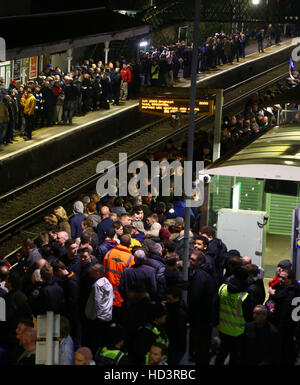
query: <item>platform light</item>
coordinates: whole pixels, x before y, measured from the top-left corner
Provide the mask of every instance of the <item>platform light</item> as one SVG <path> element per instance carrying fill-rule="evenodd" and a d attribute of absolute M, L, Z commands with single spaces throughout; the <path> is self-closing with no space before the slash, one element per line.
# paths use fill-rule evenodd
<path fill-rule="evenodd" d="M 146 41 L 141 41 L 139 44 L 140 47 L 146 47 L 148 44 L 148 42 Z"/>

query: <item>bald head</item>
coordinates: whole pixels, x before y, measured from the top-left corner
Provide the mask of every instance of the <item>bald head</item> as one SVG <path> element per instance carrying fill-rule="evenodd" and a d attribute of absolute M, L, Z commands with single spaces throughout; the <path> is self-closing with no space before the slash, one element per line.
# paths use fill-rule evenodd
<path fill-rule="evenodd" d="M 36 263 L 36 269 L 41 269 L 47 262 L 47 260 L 43 258 L 39 259 Z"/>
<path fill-rule="evenodd" d="M 6 277 L 9 275 L 9 271 L 8 267 L 4 265 L 5 266 L 1 266 L 0 269 L 0 282 L 5 281 Z"/>
<path fill-rule="evenodd" d="M 64 246 L 65 242 L 69 239 L 68 233 L 64 231 L 62 231 L 57 234 L 57 242 L 58 242 L 60 246 Z"/>
<path fill-rule="evenodd" d="M 243 256 L 245 257 L 242 257 L 242 264 L 244 265 L 251 264 L 252 262 L 252 261 L 251 257 L 247 256 Z"/>

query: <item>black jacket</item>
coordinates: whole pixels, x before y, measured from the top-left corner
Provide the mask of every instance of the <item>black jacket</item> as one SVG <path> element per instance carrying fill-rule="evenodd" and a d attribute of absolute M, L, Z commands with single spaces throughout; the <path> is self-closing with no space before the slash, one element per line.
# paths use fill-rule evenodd
<path fill-rule="evenodd" d="M 250 284 L 247 290 L 247 292 L 251 295 L 254 307 L 255 306 L 259 304 L 263 304 L 265 300 L 266 295 L 265 290 L 264 284 L 262 279 L 258 279 L 258 280 L 251 283 Z"/>
<path fill-rule="evenodd" d="M 66 254 L 59 259 L 65 264 L 66 268 L 69 272 L 73 272 L 72 271 L 78 275 L 80 274 L 81 270 L 81 263 L 80 258 L 78 253 L 73 260 L 70 260 L 67 256 Z"/>
<path fill-rule="evenodd" d="M 264 326 L 265 327 L 260 328 L 256 327 L 254 322 L 250 322 L 246 324 L 245 331 L 242 337 L 241 352 L 241 364 L 246 365 L 274 365 L 278 364 L 279 360 L 279 334 L 277 330 L 268 320 Z"/>
<path fill-rule="evenodd" d="M 173 352 L 180 352 L 184 353 L 186 349 L 187 338 L 186 327 L 188 319 L 188 310 L 186 305 L 182 300 L 168 305 L 166 305 L 167 311 L 167 317 L 166 330 L 169 340 L 169 345 L 168 350 L 169 356 Z"/>
<path fill-rule="evenodd" d="M 211 265 L 205 263 L 196 268 L 194 272 L 190 278 L 189 297 L 189 315 L 191 323 L 197 324 L 201 323 L 210 324 L 214 321 L 216 312 L 217 294 L 217 286 L 212 272 Z"/>
<path fill-rule="evenodd" d="M 49 311 L 53 311 L 55 315 L 56 314 L 63 314 L 65 306 L 65 297 L 63 288 L 59 285 L 55 279 L 46 283 L 42 287 L 37 297 L 32 306 L 33 313 L 36 315 L 42 314 L 46 314 L 48 310 Z"/>
<path fill-rule="evenodd" d="M 122 324 L 124 328 L 125 336 L 125 344 L 128 351 L 132 350 L 134 339 L 137 331 L 139 327 L 146 324 L 150 322 L 151 316 L 151 305 L 150 296 L 146 294 L 141 294 L 139 297 L 126 302 L 123 302 L 122 307 Z"/>
<path fill-rule="evenodd" d="M 300 285 L 296 281 L 295 283 L 287 287 L 280 286 L 276 291 L 274 296 L 271 297 L 274 302 L 274 312 L 271 318 L 271 320 L 278 329 L 281 334 L 290 335 L 295 335 L 295 331 L 297 327 L 297 323 L 293 320 L 291 315 L 294 308 L 292 305 L 292 300 L 296 297 L 300 297 Z"/>
<path fill-rule="evenodd" d="M 64 291 L 65 301 L 64 314 L 68 319 L 72 323 L 77 322 L 79 315 L 79 302 L 80 286 L 79 279 L 78 275 L 73 272 L 65 276 L 64 276 L 60 284 Z"/>
<path fill-rule="evenodd" d="M 219 239 L 215 238 L 210 241 L 207 249 L 206 252 L 211 258 L 211 259 L 214 264 L 214 270 L 219 283 L 221 282 L 223 275 L 223 270 L 224 264 L 227 254 L 227 248 L 225 244 Z"/>
<path fill-rule="evenodd" d="M 144 282 L 146 290 L 149 294 L 152 299 L 156 299 L 155 298 L 157 291 L 157 287 L 155 270 L 153 267 L 145 265 L 146 264 L 140 265 L 136 265 L 136 264 L 131 267 L 125 269 L 122 275 L 118 288 L 120 294 L 124 300 L 127 298 L 128 289 L 135 283 L 139 281 Z"/>
<path fill-rule="evenodd" d="M 80 94 L 80 92 L 76 85 L 72 83 L 70 84 L 66 84 L 64 88 L 65 96 L 65 102 L 68 101 L 76 101 Z"/>

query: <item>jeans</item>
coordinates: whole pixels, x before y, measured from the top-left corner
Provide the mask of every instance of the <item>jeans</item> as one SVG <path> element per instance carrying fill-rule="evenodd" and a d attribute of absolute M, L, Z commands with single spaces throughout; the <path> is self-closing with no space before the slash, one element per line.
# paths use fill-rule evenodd
<path fill-rule="evenodd" d="M 6 122 L 2 123 L 0 123 L 0 144 L 4 144 L 4 139 L 6 135 L 8 127 L 8 123 Z"/>
<path fill-rule="evenodd" d="M 76 101 L 70 100 L 66 100 L 64 104 L 64 108 L 63 117 L 64 124 L 68 123 L 67 122 L 67 121 L 71 124 L 72 124 L 72 120 L 75 110 L 75 105 Z"/>
<path fill-rule="evenodd" d="M 263 41 L 258 41 L 258 52 L 264 52 Z"/>
<path fill-rule="evenodd" d="M 24 116 L 21 116 L 21 123 L 20 132 L 21 130 L 20 134 L 22 137 L 25 133 L 26 127 L 26 121 Z"/>

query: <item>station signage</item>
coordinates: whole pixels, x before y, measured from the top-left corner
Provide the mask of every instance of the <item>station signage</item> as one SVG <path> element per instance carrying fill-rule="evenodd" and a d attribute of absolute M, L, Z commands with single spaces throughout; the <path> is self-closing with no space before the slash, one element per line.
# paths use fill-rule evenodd
<path fill-rule="evenodd" d="M 151 97 L 141 97 L 139 103 L 139 111 L 141 112 L 163 116 L 168 116 L 180 112 L 183 117 L 188 117 L 190 110 L 190 99 L 170 98 L 165 98 L 163 97 L 159 98 Z M 200 99 L 196 99 L 195 110 L 195 116 L 206 116 L 214 114 L 214 100 Z"/>

